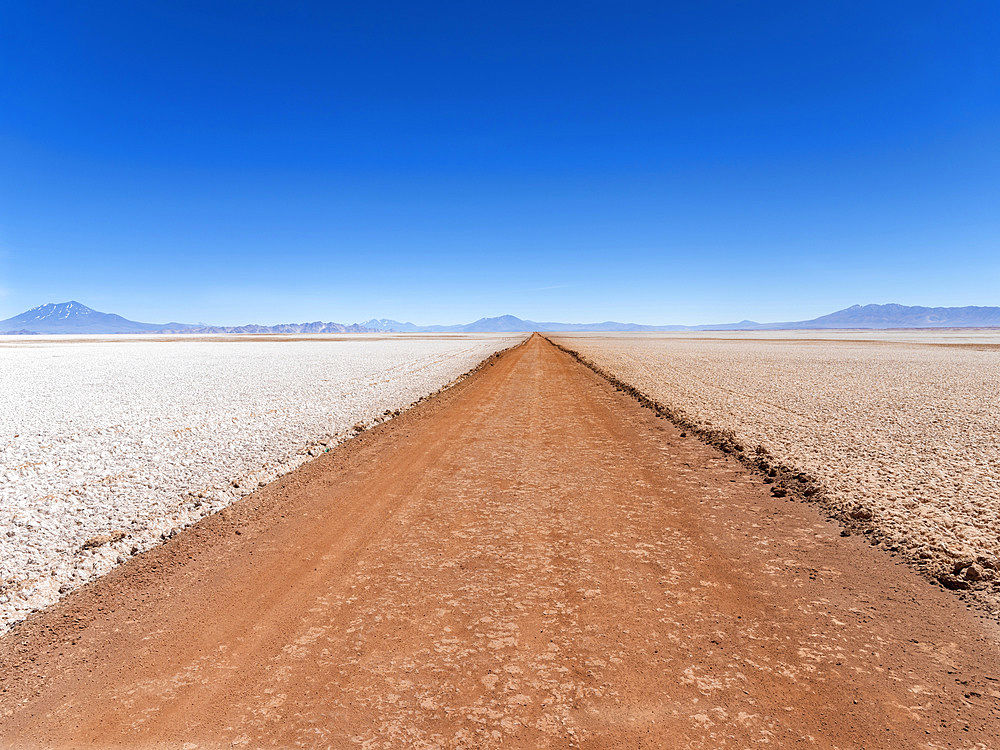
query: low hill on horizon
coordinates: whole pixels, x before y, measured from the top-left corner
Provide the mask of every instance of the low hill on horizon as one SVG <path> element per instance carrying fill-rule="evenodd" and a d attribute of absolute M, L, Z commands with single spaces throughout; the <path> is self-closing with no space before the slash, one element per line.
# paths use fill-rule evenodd
<path fill-rule="evenodd" d="M 872 329 L 1000 327 L 1000 307 L 929 307 L 882 304 L 856 305 L 811 320 L 769 323 L 762 323 L 746 320 L 735 323 L 695 325 L 650 325 L 609 321 L 594 323 L 541 322 L 522 319 L 512 315 L 483 318 L 468 324 L 423 326 L 389 319 L 372 319 L 362 323 L 346 324 L 321 321 L 272 325 L 215 326 L 178 323 L 155 324 L 132 321 L 116 314 L 99 312 L 76 301 L 62 303 L 47 303 L 0 322 L 0 334 L 124 334 L 128 333 L 207 334 L 220 333 L 241 334 L 366 333 L 378 332 L 449 333 L 577 332 L 659 332 L 684 331 Z"/>

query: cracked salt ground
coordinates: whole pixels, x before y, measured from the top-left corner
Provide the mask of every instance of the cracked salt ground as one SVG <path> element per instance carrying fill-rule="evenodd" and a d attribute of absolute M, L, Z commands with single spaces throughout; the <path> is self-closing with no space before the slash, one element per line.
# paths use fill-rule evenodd
<path fill-rule="evenodd" d="M 742 467 L 647 411 L 538 337 L 450 391 L 322 457 L 74 594 L 0 641 L 0 742 L 16 745 L 24 738 L 50 745 L 358 747 L 478 748 L 653 747 L 987 748 L 1000 733 L 997 633 L 954 601 L 858 539 L 845 539 L 811 507 L 776 498 Z"/>

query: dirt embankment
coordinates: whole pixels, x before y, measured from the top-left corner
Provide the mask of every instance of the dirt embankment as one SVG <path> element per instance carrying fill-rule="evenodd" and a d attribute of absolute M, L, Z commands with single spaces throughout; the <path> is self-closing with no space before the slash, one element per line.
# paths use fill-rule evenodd
<path fill-rule="evenodd" d="M 742 464 L 641 406 L 538 336 L 451 389 L 345 444 L 118 568 L 0 639 L 0 746 L 151 746 L 516 747 L 746 747 L 751 745 L 892 748 L 990 747 L 1000 733 L 1000 656 L 995 629 L 857 537 L 846 538 L 812 506 L 779 498 Z"/>

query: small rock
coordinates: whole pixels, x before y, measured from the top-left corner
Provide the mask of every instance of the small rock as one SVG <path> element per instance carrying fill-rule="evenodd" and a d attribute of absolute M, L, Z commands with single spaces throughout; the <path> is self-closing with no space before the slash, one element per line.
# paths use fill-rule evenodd
<path fill-rule="evenodd" d="M 773 497 L 779 498 L 787 496 L 787 490 L 783 488 L 779 487 L 774 487 L 771 492 Z"/>
<path fill-rule="evenodd" d="M 966 581 L 951 574 L 944 573 L 937 576 L 937 580 L 946 588 L 953 590 L 963 590 L 969 588 L 969 583 Z"/>
<path fill-rule="evenodd" d="M 953 574 L 957 575 L 967 568 L 974 564 L 976 561 L 971 558 L 966 557 L 964 558 L 960 558 L 954 562 L 952 570 Z"/>
<path fill-rule="evenodd" d="M 119 541 L 125 537 L 125 532 L 120 530 L 116 530 L 105 534 L 100 534 L 87 539 L 82 546 L 82 549 L 89 549 L 98 547 L 110 543 Z"/>
<path fill-rule="evenodd" d="M 977 582 L 989 579 L 993 577 L 993 573 L 977 564 L 975 563 L 966 568 L 964 574 L 965 579 L 971 582 Z"/>

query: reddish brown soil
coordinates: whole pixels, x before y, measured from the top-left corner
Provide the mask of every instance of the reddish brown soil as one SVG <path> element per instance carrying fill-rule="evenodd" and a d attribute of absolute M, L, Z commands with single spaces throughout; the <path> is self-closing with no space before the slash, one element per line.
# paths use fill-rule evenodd
<path fill-rule="evenodd" d="M 0 639 L 0 746 L 218 747 L 222 746 L 715 748 L 756 746 L 848 748 L 991 747 L 1000 733 L 997 631 L 858 536 L 844 538 L 809 505 L 769 497 L 768 487 L 733 460 L 679 431 L 537 336 L 456 387 L 345 445 L 114 571 Z"/>

